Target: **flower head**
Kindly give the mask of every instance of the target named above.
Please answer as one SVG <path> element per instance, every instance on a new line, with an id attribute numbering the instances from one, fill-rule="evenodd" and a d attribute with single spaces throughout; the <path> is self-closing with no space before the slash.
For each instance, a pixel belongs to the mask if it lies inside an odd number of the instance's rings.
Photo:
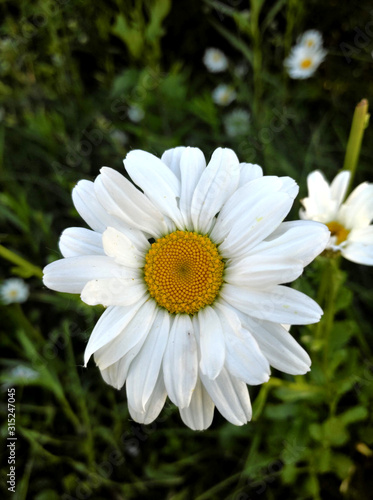
<path id="1" fill-rule="evenodd" d="M 318 50 L 322 48 L 323 41 L 322 34 L 317 30 L 312 29 L 305 32 L 298 38 L 297 43 L 299 45 L 305 47 L 309 49 L 313 49 Z"/>
<path id="2" fill-rule="evenodd" d="M 315 30 L 309 30 L 300 37 L 298 44 L 293 47 L 288 57 L 285 59 L 284 64 L 291 78 L 298 79 L 306 79 L 313 75 L 316 70 L 325 58 L 327 53 L 322 47 L 322 38 L 320 33 Z"/>
<path id="3" fill-rule="evenodd" d="M 228 60 L 222 51 L 216 48 L 208 48 L 205 52 L 203 57 L 203 61 L 208 70 L 213 73 L 224 72 L 228 67 Z"/>
<path id="4" fill-rule="evenodd" d="M 205 429 L 211 424 L 215 406 L 232 424 L 241 425 L 251 419 L 251 407 L 247 384 L 261 384 L 270 378 L 270 365 L 289 374 L 302 374 L 309 370 L 310 358 L 282 325 L 317 323 L 322 313 L 318 305 L 304 294 L 283 285 L 299 277 L 304 267 L 324 249 L 330 234 L 323 224 L 310 221 L 283 222 L 298 191 L 296 183 L 288 177 L 265 177 L 258 165 L 240 163 L 232 150 L 218 148 L 207 165 L 200 149 L 179 147 L 165 152 L 160 159 L 143 151 L 130 151 L 124 162 L 127 173 L 141 191 L 117 171 L 104 167 L 94 182 L 81 180 L 73 190 L 73 201 L 78 211 L 91 229 L 67 228 L 60 238 L 60 248 L 64 258 L 45 267 L 44 284 L 54 290 L 79 294 L 88 305 L 104 304 L 107 308 L 93 330 L 85 351 L 85 364 L 93 355 L 105 381 L 119 389 L 126 383 L 129 410 L 133 419 L 142 423 L 150 423 L 159 415 L 167 396 L 180 410 L 181 418 L 191 429 Z"/>
<path id="5" fill-rule="evenodd" d="M 144 119 L 145 113 L 143 109 L 139 106 L 137 105 L 133 105 L 128 108 L 128 109 L 127 113 L 130 120 L 135 123 L 138 123 Z"/>
<path id="6" fill-rule="evenodd" d="M 300 210 L 300 218 L 323 222 L 327 225 L 332 235 L 326 248 L 334 252 L 339 252 L 347 259 L 353 262 L 368 265 L 373 265 L 373 226 L 371 222 L 373 218 L 373 184 L 367 183 L 362 183 L 345 199 L 350 178 L 350 171 L 342 171 L 336 176 L 330 185 L 320 171 L 315 171 L 308 175 L 308 197 L 302 200 L 304 208 Z"/>
<path id="7" fill-rule="evenodd" d="M 219 84 L 213 91 L 212 95 L 213 101 L 217 104 L 221 106 L 227 106 L 236 99 L 236 94 L 235 90 L 231 86 L 224 84 Z"/>
<path id="8" fill-rule="evenodd" d="M 1 299 L 4 304 L 19 303 L 23 303 L 28 299 L 29 293 L 29 286 L 22 279 L 18 278 L 11 278 L 4 281 L 0 288 L 0 293 Z"/>
<path id="9" fill-rule="evenodd" d="M 225 117 L 224 124 L 225 129 L 228 136 L 234 137 L 248 133 L 250 126 L 250 113 L 243 109 L 235 109 Z"/>

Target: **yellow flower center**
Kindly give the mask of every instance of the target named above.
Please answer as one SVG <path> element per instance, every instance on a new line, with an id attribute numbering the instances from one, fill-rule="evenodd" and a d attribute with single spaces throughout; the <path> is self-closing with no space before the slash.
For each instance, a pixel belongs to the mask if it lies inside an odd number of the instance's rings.
<path id="1" fill-rule="evenodd" d="M 194 232 L 182 231 L 176 231 L 156 240 L 152 245 L 146 256 L 146 263 L 144 269 L 145 280 L 150 294 L 157 302 L 161 306 L 165 308 L 171 313 L 181 313 L 194 314 L 207 305 L 213 303 L 223 282 L 223 274 L 224 264 L 215 244 L 206 236 L 200 235 Z"/>
<path id="2" fill-rule="evenodd" d="M 312 63 L 312 60 L 309 58 L 307 58 L 303 60 L 302 61 L 300 65 L 302 69 L 306 69 L 310 67 Z"/>
<path id="3" fill-rule="evenodd" d="M 310 39 L 310 40 L 307 41 L 307 45 L 308 47 L 312 47 L 314 45 L 314 41 Z"/>
<path id="4" fill-rule="evenodd" d="M 331 236 L 335 236 L 336 238 L 336 244 L 338 245 L 347 239 L 348 235 L 350 231 L 345 228 L 344 226 L 339 223 L 335 221 L 326 224 L 331 233 Z"/>

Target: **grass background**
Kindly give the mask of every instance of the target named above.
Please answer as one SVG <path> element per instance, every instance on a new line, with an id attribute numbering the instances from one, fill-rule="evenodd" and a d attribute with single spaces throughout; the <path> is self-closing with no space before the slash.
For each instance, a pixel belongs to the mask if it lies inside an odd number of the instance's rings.
<path id="1" fill-rule="evenodd" d="M 210 430 L 198 434 L 183 426 L 175 407 L 169 403 L 154 424 L 144 427 L 130 420 L 124 393 L 105 385 L 93 363 L 82 369 L 84 347 L 102 308 L 89 308 L 76 296 L 51 292 L 41 284 L 41 268 L 60 257 L 57 240 L 64 227 L 84 225 L 72 205 L 71 190 L 80 178 L 94 179 L 104 164 L 123 172 L 122 160 L 129 150 L 139 148 L 160 155 L 165 149 L 179 145 L 199 146 L 208 158 L 217 146 L 232 147 L 241 160 L 262 165 L 266 174 L 293 176 L 300 185 L 300 198 L 306 194 L 306 176 L 313 169 L 322 169 L 330 180 L 342 166 L 354 107 L 364 97 L 372 100 L 373 11 L 369 2 L 277 0 L 227 1 L 152 0 L 148 1 L 22 0 L 1 2 L 0 53 L 0 163 L 2 191 L 0 195 L 1 245 L 13 253 L 10 257 L 1 250 L 1 277 L 22 276 L 31 287 L 31 296 L 25 304 L 1 306 L 1 401 L 3 445 L 1 479 L 2 497 L 34 500 L 166 498 L 172 500 L 334 499 L 372 499 L 373 434 L 371 420 L 373 368 L 371 306 L 373 297 L 371 268 L 345 262 L 337 273 L 338 289 L 335 320 L 326 349 L 323 328 L 307 327 L 293 328 L 292 333 L 311 354 L 314 367 L 309 375 L 295 378 L 274 371 L 270 383 L 249 389 L 254 403 L 253 421 L 242 428 L 228 424 L 217 412 Z M 288 80 L 282 63 L 299 34 L 312 27 L 321 31 L 329 55 L 313 77 L 305 81 Z M 16 387 L 17 415 L 17 493 L 7 492 L 6 393 L 8 387 Z M 250 131 L 245 135 L 227 136 L 224 125 L 228 113 L 239 107 L 251 113 Z M 230 58 L 229 70 L 219 74 L 209 74 L 201 61 L 206 47 L 219 47 Z M 367 127 L 355 182 L 372 181 L 372 127 Z M 321 259 L 312 264 L 295 286 L 316 298 L 325 262 Z M 215 105 L 210 94 L 219 83 L 232 84 L 237 92 L 237 100 L 226 108 Z M 130 106 L 139 106 L 146 114 L 138 124 L 127 118 Z M 298 199 L 289 218 L 296 218 L 300 207 Z M 244 75 L 237 76 L 237 65 L 246 68 Z"/>

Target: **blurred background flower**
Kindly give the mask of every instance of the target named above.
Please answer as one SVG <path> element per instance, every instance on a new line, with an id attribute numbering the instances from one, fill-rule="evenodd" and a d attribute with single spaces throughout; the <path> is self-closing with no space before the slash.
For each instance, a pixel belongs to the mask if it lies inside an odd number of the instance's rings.
<path id="1" fill-rule="evenodd" d="M 0 286 L 0 294 L 1 300 L 4 304 L 19 303 L 23 303 L 28 299 L 29 295 L 29 286 L 22 279 L 16 278 L 9 278 L 3 282 Z"/>

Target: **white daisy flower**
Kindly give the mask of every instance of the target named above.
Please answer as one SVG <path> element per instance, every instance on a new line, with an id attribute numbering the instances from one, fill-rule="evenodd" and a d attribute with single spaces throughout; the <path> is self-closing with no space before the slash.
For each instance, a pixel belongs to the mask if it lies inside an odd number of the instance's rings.
<path id="1" fill-rule="evenodd" d="M 224 125 L 227 135 L 231 137 L 234 137 L 248 133 L 250 125 L 250 113 L 243 109 L 235 109 L 225 117 L 224 121 Z"/>
<path id="2" fill-rule="evenodd" d="M 368 265 L 373 265 L 373 227 L 371 223 L 373 219 L 373 184 L 365 182 L 356 187 L 345 201 L 350 175 L 350 171 L 342 171 L 336 176 L 330 185 L 320 171 L 315 171 L 308 175 L 308 197 L 301 201 L 304 207 L 300 212 L 300 218 L 321 222 L 327 225 L 331 233 L 327 248 L 332 251 L 341 253 L 343 257 L 353 262 Z"/>
<path id="3" fill-rule="evenodd" d="M 224 84 L 220 84 L 213 90 L 212 94 L 212 98 L 215 103 L 221 106 L 226 106 L 228 105 L 236 99 L 236 93 L 232 86 L 231 86 Z"/>
<path id="4" fill-rule="evenodd" d="M 222 51 L 216 48 L 208 48 L 205 52 L 203 57 L 203 61 L 208 70 L 213 73 L 224 72 L 228 67 L 228 60 Z"/>
<path id="5" fill-rule="evenodd" d="M 313 75 L 316 70 L 326 57 L 326 51 L 321 48 L 309 47 L 302 45 L 295 45 L 292 49 L 288 57 L 285 59 L 284 64 L 291 78 L 296 79 L 306 79 Z"/>
<path id="6" fill-rule="evenodd" d="M 298 38 L 297 43 L 299 45 L 301 45 L 310 49 L 315 49 L 317 50 L 322 48 L 323 40 L 321 32 L 317 30 L 312 29 L 305 32 Z"/>
<path id="7" fill-rule="evenodd" d="M 22 279 L 18 278 L 11 278 L 4 281 L 0 288 L 0 295 L 2 303 L 6 304 L 17 303 L 23 303 L 28 299 L 29 295 L 29 286 Z"/>
<path id="8" fill-rule="evenodd" d="M 125 382 L 130 414 L 135 421 L 148 424 L 159 415 L 167 396 L 179 407 L 182 420 L 191 428 L 201 430 L 210 426 L 215 406 L 226 419 L 236 425 L 242 425 L 251 419 L 251 407 L 247 384 L 254 385 L 269 381 L 270 365 L 289 374 L 303 374 L 310 370 L 310 357 L 281 324 L 307 324 L 319 321 L 322 311 L 314 301 L 300 292 L 283 285 L 292 281 L 302 274 L 303 268 L 323 250 L 330 236 L 325 225 L 310 221 L 283 222 L 298 192 L 297 184 L 288 177 L 264 177 L 258 165 L 240 163 L 233 150 L 218 148 L 207 165 L 203 154 L 198 148 L 180 147 L 165 152 L 160 159 L 144 151 L 130 151 L 124 162 L 128 174 L 141 191 L 117 171 L 104 167 L 94 182 L 81 180 L 73 190 L 73 200 L 77 210 L 91 228 L 67 228 L 60 238 L 60 248 L 64 258 L 45 267 L 44 284 L 53 290 L 80 294 L 83 301 L 90 305 L 102 304 L 107 307 L 93 330 L 85 351 L 85 366 L 93 355 L 105 381 L 120 390 Z"/>
<path id="9" fill-rule="evenodd" d="M 145 111 L 140 107 L 136 105 L 133 105 L 128 108 L 127 113 L 128 116 L 131 121 L 135 123 L 138 123 L 143 120 L 143 119 L 145 115 Z"/>

